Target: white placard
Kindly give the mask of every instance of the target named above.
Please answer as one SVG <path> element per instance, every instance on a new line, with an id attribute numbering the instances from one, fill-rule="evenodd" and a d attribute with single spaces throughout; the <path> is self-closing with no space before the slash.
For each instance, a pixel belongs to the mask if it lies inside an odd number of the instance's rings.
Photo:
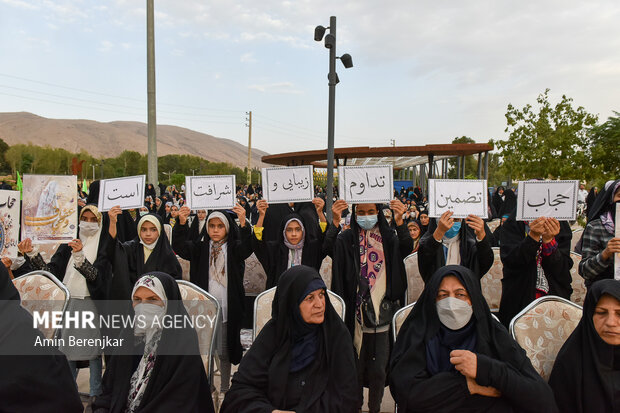
<path id="1" fill-rule="evenodd" d="M 145 175 L 139 175 L 137 176 L 125 177 L 101 180 L 98 204 L 98 208 L 100 212 L 108 211 L 115 206 L 119 206 L 124 210 L 137 208 L 138 209 L 144 205 L 145 181 Z"/>
<path id="2" fill-rule="evenodd" d="M 374 165 L 372 166 L 342 166 L 338 167 L 339 192 L 340 198 L 350 203 L 388 203 L 394 198 L 393 175 L 393 170 L 392 165 Z"/>
<path id="3" fill-rule="evenodd" d="M 262 168 L 262 181 L 263 195 L 265 199 L 269 203 L 311 202 L 314 197 L 313 166 L 286 167 L 278 167 Z"/>
<path id="4" fill-rule="evenodd" d="M 540 217 L 548 217 L 555 218 L 559 220 L 576 220 L 578 180 L 563 180 L 561 181 L 523 181 L 518 183 L 517 208 L 517 212 L 516 219 L 520 221 L 536 219 Z"/>
<path id="5" fill-rule="evenodd" d="M 21 229 L 21 239 L 30 238 L 34 244 L 67 242 L 77 237 L 78 206 L 77 201 L 77 177 L 73 175 L 67 176 L 45 175 L 23 175 L 23 198 L 21 218 L 22 222 Z"/>
<path id="6" fill-rule="evenodd" d="M 20 217 L 20 191 L 0 190 L 0 257 L 4 258 L 7 257 L 13 259 L 17 258 L 18 252 L 17 246 L 19 241 Z"/>
<path id="7" fill-rule="evenodd" d="M 487 180 L 469 179 L 429 179 L 429 217 L 433 217 L 437 218 L 447 211 L 453 211 L 452 218 L 465 218 L 469 215 L 475 215 L 482 218 L 488 218 L 488 203 Z"/>
<path id="8" fill-rule="evenodd" d="M 231 209 L 235 206 L 236 200 L 236 182 L 235 175 L 211 175 L 209 176 L 186 176 L 186 194 L 187 206 L 194 210 L 203 209 Z"/>
<path id="9" fill-rule="evenodd" d="M 615 238 L 620 238 L 620 204 L 616 204 L 615 233 Z M 620 253 L 615 253 L 614 272 L 614 277 L 616 280 L 620 280 Z"/>

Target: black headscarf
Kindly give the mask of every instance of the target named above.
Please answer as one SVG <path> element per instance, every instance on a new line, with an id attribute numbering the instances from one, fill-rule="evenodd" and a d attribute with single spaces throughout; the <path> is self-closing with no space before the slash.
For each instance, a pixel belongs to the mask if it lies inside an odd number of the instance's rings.
<path id="1" fill-rule="evenodd" d="M 144 253 L 143 246 L 140 242 L 139 234 L 133 240 L 123 243 L 117 242 L 114 255 L 114 275 L 112 278 L 110 290 L 110 298 L 117 300 L 131 299 L 129 298 L 133 286 L 142 274 L 157 271 L 164 272 L 176 279 L 182 279 L 182 269 L 168 239 L 160 216 L 156 214 L 148 214 L 144 216 L 152 216 L 159 221 L 161 229 L 157 243 L 146 262 L 144 262 Z"/>
<path id="2" fill-rule="evenodd" d="M 555 397 L 559 410 L 565 412 L 620 412 L 620 346 L 612 346 L 604 342 L 597 333 L 593 321 L 593 317 L 596 306 L 603 295 L 607 294 L 620 301 L 620 281 L 608 279 L 593 283 L 585 298 L 582 318 L 576 328 L 564 344 L 557 357 L 549 379 L 549 383 L 555 393 Z"/>
<path id="3" fill-rule="evenodd" d="M 589 215 L 595 200 L 598 194 L 597 187 L 592 187 L 589 192 L 587 196 L 585 201 L 586 203 L 586 215 Z"/>
<path id="4" fill-rule="evenodd" d="M 164 329 L 156 351 L 155 363 L 141 402 L 136 412 L 214 412 L 210 387 L 199 352 L 197 335 L 194 329 L 189 325 L 182 328 Z M 103 378 L 104 392 L 93 402 L 93 411 L 100 409 L 112 413 L 121 413 L 125 411 L 130 385 L 130 380 L 136 368 L 136 355 L 112 355 Z M 160 272 L 149 272 L 143 275 L 153 275 L 162 283 L 167 299 L 167 315 L 188 316 L 183 304 L 180 291 L 176 281 L 170 275 Z M 133 343 L 133 329 L 126 329 L 122 333 L 128 343 Z"/>
<path id="5" fill-rule="evenodd" d="M 501 412 L 524 411 L 538 412 L 553 411 L 553 396 L 550 389 L 534 369 L 525 354 L 500 323 L 493 319 L 477 279 L 470 270 L 462 266 L 452 265 L 440 268 L 426 284 L 425 288 L 400 330 L 391 355 L 388 378 L 391 392 L 402 411 L 484 411 Z M 456 371 L 444 371 L 434 375 L 429 372 L 428 348 L 442 331 L 436 307 L 436 296 L 442 280 L 449 275 L 455 275 L 469 292 L 473 313 L 470 323 L 462 329 L 473 328 L 476 336 L 475 351 L 478 357 L 476 382 L 482 386 L 493 386 L 502 393 L 501 399 L 469 395 L 465 377 Z"/>
<path id="6" fill-rule="evenodd" d="M 20 304 L 20 295 L 14 286 L 4 265 L 0 265 L 0 406 L 1 411 L 21 413 L 32 412 L 56 412 L 81 413 L 83 409 L 74 379 L 70 371 L 66 356 L 52 348 L 41 349 L 41 355 L 18 355 L 13 350 L 28 345 L 34 346 L 37 337 L 43 339 L 41 332 L 33 327 L 33 318 Z"/>
<path id="7" fill-rule="evenodd" d="M 599 193 L 594 202 L 591 209 L 588 210 L 588 221 L 599 219 L 601 215 L 607 212 L 611 212 L 612 215 L 615 219 L 615 206 L 613 202 L 613 198 L 618 189 L 616 187 L 620 182 L 620 178 L 608 184 L 606 184 L 605 188 Z"/>
<path id="8" fill-rule="evenodd" d="M 510 215 L 517 207 L 517 199 L 515 194 L 512 189 L 506 189 L 504 192 L 504 200 L 498 212 L 498 216 Z"/>
<path id="9" fill-rule="evenodd" d="M 322 244 L 324 239 L 323 234 L 318 238 L 314 238 L 307 229 L 308 227 L 306 219 L 298 213 L 291 213 L 281 220 L 276 241 L 264 241 L 258 245 L 254 238 L 252 240 L 255 245 L 254 250 L 257 256 L 265 270 L 267 276 L 266 289 L 271 288 L 277 285 L 280 275 L 286 270 L 288 265 L 289 249 L 285 244 L 285 227 L 288 222 L 293 219 L 298 220 L 302 223 L 304 230 L 304 236 L 301 263 L 314 268 L 319 269 L 326 254 L 323 251 Z"/>
<path id="10" fill-rule="evenodd" d="M 89 192 L 86 201 L 87 204 L 93 204 L 97 205 L 99 201 L 100 184 L 100 180 L 95 180 L 90 183 L 89 188 Z"/>
<path id="11" fill-rule="evenodd" d="M 250 349 L 242 360 L 238 371 L 233 378 L 232 385 L 222 406 L 222 412 L 259 411 L 285 408 L 289 375 L 294 365 L 301 362 L 310 368 L 299 404 L 294 410 L 299 413 L 314 412 L 356 412 L 358 390 L 353 347 L 349 333 L 326 295 L 325 300 L 325 316 L 322 324 L 314 326 L 308 325 L 296 318 L 299 313 L 299 302 L 310 292 L 324 285 L 317 269 L 301 265 L 293 267 L 282 274 L 272 304 L 272 318 L 261 331 Z M 313 336 L 317 338 L 317 345 L 307 345 Z"/>

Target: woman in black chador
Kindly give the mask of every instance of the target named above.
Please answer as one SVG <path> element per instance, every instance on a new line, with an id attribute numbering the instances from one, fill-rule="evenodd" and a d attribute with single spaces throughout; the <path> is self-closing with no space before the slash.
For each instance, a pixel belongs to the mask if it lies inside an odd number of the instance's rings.
<path id="1" fill-rule="evenodd" d="M 555 398 L 560 411 L 570 413 L 583 413 L 587 412 L 610 413 L 620 411 L 620 281 L 608 279 L 595 282 L 588 291 L 584 304 L 582 320 L 564 344 L 557 357 L 550 376 L 549 383 L 555 393 Z"/>
<path id="2" fill-rule="evenodd" d="M 532 366 L 524 351 L 510 336 L 506 329 L 493 318 L 481 291 L 478 279 L 470 270 L 462 266 L 450 265 L 438 270 L 426 284 L 425 289 L 398 333 L 390 362 L 389 380 L 391 392 L 401 412 L 555 412 L 555 406 L 552 391 Z"/>
<path id="3" fill-rule="evenodd" d="M 299 265 L 288 270 L 281 276 L 272 305 L 272 318 L 261 331 L 249 351 L 243 358 L 222 406 L 222 413 L 264 412 L 281 411 L 304 413 L 347 413 L 357 412 L 358 389 L 353 346 L 348 330 L 332 306 L 327 295 L 326 287 L 317 271 L 310 267 Z"/>

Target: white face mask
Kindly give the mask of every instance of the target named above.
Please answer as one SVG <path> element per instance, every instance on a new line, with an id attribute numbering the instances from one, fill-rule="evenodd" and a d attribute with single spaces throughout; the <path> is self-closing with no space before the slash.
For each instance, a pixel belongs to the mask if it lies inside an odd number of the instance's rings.
<path id="1" fill-rule="evenodd" d="M 446 297 L 436 303 L 437 312 L 440 322 L 446 327 L 452 330 L 458 330 L 464 327 L 471 319 L 473 312 L 472 306 L 465 301 L 454 297 Z"/>
<path id="2" fill-rule="evenodd" d="M 95 222 L 80 221 L 79 226 L 80 234 L 85 235 L 83 236 L 89 237 L 93 235 L 97 232 L 99 228 L 99 224 Z"/>
<path id="3" fill-rule="evenodd" d="M 136 318 L 134 326 L 134 334 L 137 336 L 143 336 L 158 330 L 158 328 L 163 322 L 163 317 L 166 311 L 166 308 L 155 304 L 141 303 L 134 307 Z M 157 319 L 157 321 L 153 320 Z"/>

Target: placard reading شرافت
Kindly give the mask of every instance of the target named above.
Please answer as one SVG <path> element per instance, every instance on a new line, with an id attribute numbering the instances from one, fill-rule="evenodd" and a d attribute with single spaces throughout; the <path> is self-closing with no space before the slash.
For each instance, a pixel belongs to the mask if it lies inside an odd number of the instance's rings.
<path id="1" fill-rule="evenodd" d="M 18 254 L 17 246 L 19 241 L 20 215 L 20 191 L 0 190 L 0 257 L 16 258 Z"/>
<path id="2" fill-rule="evenodd" d="M 236 200 L 236 182 L 235 175 L 209 175 L 207 176 L 186 176 L 186 198 L 188 207 L 194 210 L 203 209 L 231 209 L 235 206 Z"/>
<path id="3" fill-rule="evenodd" d="M 34 244 L 53 242 L 57 243 L 71 241 L 77 237 L 77 179 L 76 175 L 66 176 L 44 175 L 23 175 L 23 201 L 21 218 L 22 222 L 21 229 L 22 241 L 29 237 Z"/>
<path id="4" fill-rule="evenodd" d="M 287 167 L 276 167 L 262 168 L 262 181 L 263 195 L 265 199 L 269 203 L 311 202 L 314 197 L 313 167 L 311 166 Z"/>
<path id="5" fill-rule="evenodd" d="M 393 198 L 393 170 L 392 165 L 374 165 L 370 166 L 342 166 L 338 167 L 339 192 L 340 198 L 350 203 L 389 203 Z"/>
<path id="6" fill-rule="evenodd" d="M 453 212 L 452 218 L 466 218 L 469 214 L 474 215 L 484 218 L 488 218 L 487 184 L 487 180 L 461 179 L 429 179 L 429 217 L 439 217 L 448 210 Z"/>
<path id="7" fill-rule="evenodd" d="M 542 217 L 555 218 L 559 220 L 576 220 L 576 214 L 578 181 L 574 180 L 565 180 L 561 181 L 527 181 L 519 182 L 518 186 L 516 219 L 520 221 L 529 220 L 533 220 Z"/>
<path id="8" fill-rule="evenodd" d="M 101 180 L 98 204 L 98 208 L 100 212 L 108 211 L 115 206 L 120 206 L 122 210 L 131 209 L 139 209 L 144 205 L 145 181 L 145 175 L 139 175 L 137 176 L 125 177 Z"/>

